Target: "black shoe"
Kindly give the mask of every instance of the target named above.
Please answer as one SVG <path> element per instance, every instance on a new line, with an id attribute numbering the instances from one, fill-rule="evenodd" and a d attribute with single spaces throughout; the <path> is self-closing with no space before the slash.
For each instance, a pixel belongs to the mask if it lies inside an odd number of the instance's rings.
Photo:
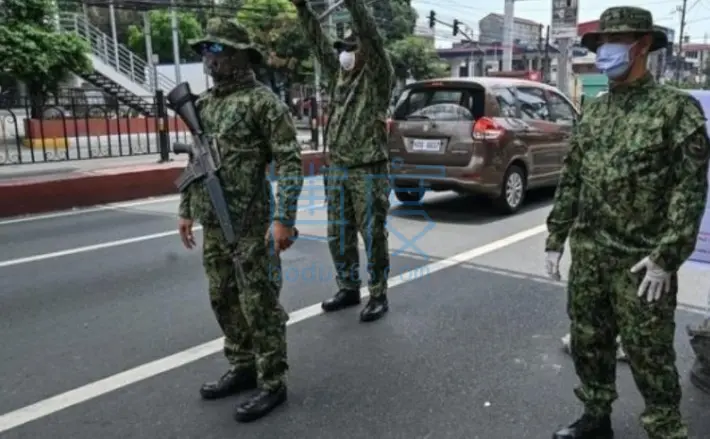
<path id="1" fill-rule="evenodd" d="M 383 297 L 370 298 L 367 304 L 363 309 L 360 314 L 360 322 L 371 322 L 379 319 L 383 317 L 389 310 L 387 296 L 381 296 Z"/>
<path id="2" fill-rule="evenodd" d="M 553 435 L 553 439 L 613 439 L 614 435 L 611 426 L 611 421 L 609 416 L 598 418 L 585 415 L 569 426 L 558 431 Z"/>
<path id="3" fill-rule="evenodd" d="M 275 390 L 262 390 L 247 401 L 237 407 L 234 416 L 236 421 L 244 423 L 254 421 L 263 417 L 285 402 L 287 399 L 287 390 L 285 385 Z"/>
<path id="4" fill-rule="evenodd" d="M 223 398 L 245 391 L 257 388 L 257 375 L 255 370 L 251 369 L 239 369 L 237 370 L 231 370 L 225 373 L 218 381 L 205 383 L 200 389 L 200 393 L 203 399 L 211 400 Z"/>
<path id="5" fill-rule="evenodd" d="M 332 298 L 322 302 L 322 309 L 326 312 L 331 312 L 340 310 L 358 305 L 361 303 L 361 299 L 359 290 L 339 290 Z"/>

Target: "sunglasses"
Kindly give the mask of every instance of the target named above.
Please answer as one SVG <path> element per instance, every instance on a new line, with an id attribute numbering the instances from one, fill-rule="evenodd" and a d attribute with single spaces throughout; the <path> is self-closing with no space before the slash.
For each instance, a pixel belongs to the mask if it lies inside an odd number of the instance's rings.
<path id="1" fill-rule="evenodd" d="M 224 50 L 224 45 L 223 45 L 219 43 L 207 43 L 202 46 L 201 50 L 203 54 L 207 53 L 216 54 L 222 53 Z"/>

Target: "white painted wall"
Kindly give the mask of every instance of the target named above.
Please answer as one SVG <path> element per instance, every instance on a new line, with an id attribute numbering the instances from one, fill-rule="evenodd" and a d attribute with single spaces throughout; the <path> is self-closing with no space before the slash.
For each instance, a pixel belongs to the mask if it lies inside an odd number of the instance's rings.
<path id="1" fill-rule="evenodd" d="M 188 82 L 191 90 L 193 94 L 199 94 L 212 86 L 211 78 L 204 73 L 204 68 L 202 63 L 186 63 L 180 65 L 180 74 L 182 82 Z M 174 82 L 176 82 L 176 74 L 175 65 L 159 65 L 157 68 L 157 72 Z"/>

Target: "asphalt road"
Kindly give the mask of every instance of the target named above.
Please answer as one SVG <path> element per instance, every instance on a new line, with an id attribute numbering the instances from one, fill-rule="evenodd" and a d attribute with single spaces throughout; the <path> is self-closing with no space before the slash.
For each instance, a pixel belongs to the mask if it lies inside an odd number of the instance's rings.
<path id="1" fill-rule="evenodd" d="M 577 416 L 579 407 L 571 391 L 576 382 L 571 361 L 561 352 L 559 339 L 567 330 L 564 287 L 541 276 L 542 223 L 549 209 L 550 192 L 534 193 L 526 210 L 510 218 L 497 216 L 484 200 L 442 194 L 427 196 L 424 212 L 415 213 L 403 206 L 393 206 L 391 220 L 391 313 L 382 321 L 366 325 L 357 322 L 357 309 L 326 316 L 318 315 L 317 303 L 333 294 L 332 270 L 324 238 L 324 212 L 316 197 L 302 196 L 299 226 L 304 237 L 283 256 L 286 282 L 281 296 L 289 312 L 290 396 L 288 404 L 267 418 L 250 425 L 237 425 L 230 415 L 240 397 L 209 403 L 198 399 L 199 384 L 220 375 L 226 366 L 219 349 L 219 331 L 209 308 L 199 252 L 183 251 L 174 232 L 175 197 L 56 215 L 0 221 L 0 335 L 0 438 L 122 439 L 129 438 L 201 439 L 238 437 L 312 439 L 425 439 L 549 438 L 553 429 Z M 685 390 L 684 408 L 695 438 L 708 437 L 710 399 L 686 382 L 693 356 L 684 333 L 685 324 L 699 322 L 692 299 L 678 313 L 678 352 Z M 620 399 L 615 406 L 614 420 L 618 438 L 645 438 L 636 420 L 643 407 L 626 366 L 619 366 Z"/>

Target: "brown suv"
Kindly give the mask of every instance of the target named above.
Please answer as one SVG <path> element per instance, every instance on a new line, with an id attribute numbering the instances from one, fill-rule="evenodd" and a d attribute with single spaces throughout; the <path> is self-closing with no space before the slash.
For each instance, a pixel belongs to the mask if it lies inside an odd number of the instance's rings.
<path id="1" fill-rule="evenodd" d="M 426 190 L 442 191 L 453 190 L 462 193 L 478 193 L 490 196 L 505 213 L 514 213 L 522 204 L 527 190 L 557 184 L 572 128 L 580 115 L 571 101 L 556 88 L 539 82 L 512 78 L 472 77 L 468 78 L 449 78 L 415 82 L 405 87 L 394 108 L 389 123 L 389 151 L 397 199 L 404 202 L 416 202 L 422 199 Z"/>

